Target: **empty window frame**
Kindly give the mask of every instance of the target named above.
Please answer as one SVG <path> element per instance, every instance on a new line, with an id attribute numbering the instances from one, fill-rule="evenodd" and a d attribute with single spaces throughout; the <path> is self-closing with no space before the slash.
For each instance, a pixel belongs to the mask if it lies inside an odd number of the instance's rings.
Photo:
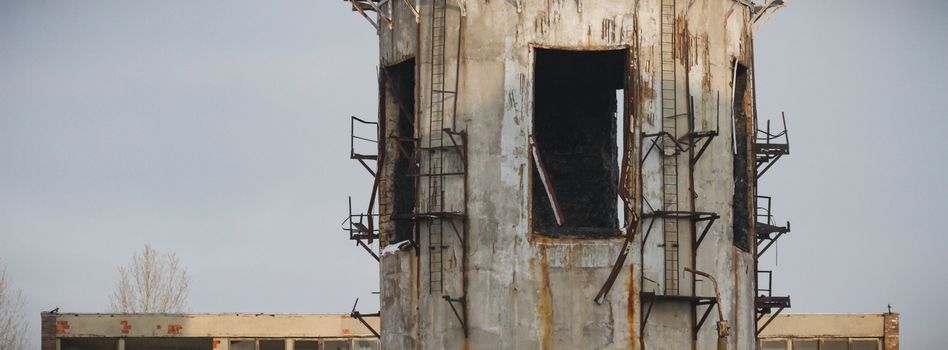
<path id="1" fill-rule="evenodd" d="M 880 347 L 880 341 L 873 339 L 863 339 L 859 340 L 853 339 L 851 342 L 851 350 L 878 350 Z"/>
<path id="2" fill-rule="evenodd" d="M 386 142 L 396 142 L 396 151 L 391 155 L 394 159 L 394 167 L 392 177 L 392 217 L 394 221 L 394 231 L 390 241 L 397 242 L 413 239 L 414 223 L 410 218 L 414 211 L 416 199 L 416 177 L 412 176 L 413 168 L 413 157 L 415 150 L 415 143 L 408 140 L 415 139 L 415 60 L 411 59 L 404 62 L 385 68 L 383 83 L 386 87 L 384 93 L 385 98 L 384 105 L 388 131 L 383 136 Z M 389 136 L 397 136 L 400 140 L 390 140 Z"/>
<path id="3" fill-rule="evenodd" d="M 380 346 L 379 341 L 375 339 L 358 339 L 353 341 L 353 350 L 379 350 Z"/>
<path id="4" fill-rule="evenodd" d="M 734 194 L 732 203 L 733 217 L 733 241 L 734 245 L 744 250 L 750 250 L 752 217 L 754 212 L 753 191 L 754 176 L 756 176 L 754 158 L 752 151 L 753 123 L 753 103 L 752 80 L 747 68 L 740 63 L 736 63 L 734 77 L 733 118 L 733 133 L 734 151 L 733 160 Z"/>
<path id="5" fill-rule="evenodd" d="M 295 340 L 293 343 L 293 350 L 319 350 L 319 344 L 317 340 Z"/>
<path id="6" fill-rule="evenodd" d="M 60 338 L 60 349 L 65 350 L 108 350 L 117 349 L 118 345 L 118 338 Z"/>
<path id="7" fill-rule="evenodd" d="M 532 173 L 531 217 L 534 232 L 551 236 L 569 235 L 591 237 L 619 234 L 619 211 L 617 206 L 619 169 L 619 149 L 625 134 L 620 134 L 617 119 L 625 120 L 625 116 L 616 113 L 625 109 L 616 106 L 626 104 L 628 94 L 616 92 L 626 90 L 627 62 L 627 50 L 591 51 L 574 51 L 535 49 L 534 101 L 533 126 L 531 143 Z"/>
<path id="8" fill-rule="evenodd" d="M 286 350 L 286 344 L 285 340 L 281 339 L 260 339 L 259 342 L 259 350 Z"/>
<path id="9" fill-rule="evenodd" d="M 212 338 L 173 337 L 145 337 L 141 338 L 135 337 L 125 338 L 125 349 L 130 350 L 212 350 L 214 346 Z"/>
<path id="10" fill-rule="evenodd" d="M 256 340 L 250 339 L 245 339 L 241 340 L 231 340 L 229 344 L 229 350 L 256 350 Z"/>
<path id="11" fill-rule="evenodd" d="M 848 339 L 823 339 L 822 350 L 849 350 L 849 343 Z"/>
<path id="12" fill-rule="evenodd" d="M 328 340 L 324 341 L 324 345 L 323 350 L 351 350 L 351 341 L 347 339 L 343 339 L 341 340 Z"/>
<path id="13" fill-rule="evenodd" d="M 792 350 L 819 350 L 819 340 L 792 340 Z"/>
<path id="14" fill-rule="evenodd" d="M 761 350 L 787 350 L 787 340 L 761 340 Z"/>

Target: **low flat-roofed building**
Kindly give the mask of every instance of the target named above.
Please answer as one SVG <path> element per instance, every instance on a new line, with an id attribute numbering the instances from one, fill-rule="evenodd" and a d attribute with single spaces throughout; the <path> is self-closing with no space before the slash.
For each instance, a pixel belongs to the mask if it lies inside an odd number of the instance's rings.
<path id="1" fill-rule="evenodd" d="M 899 350 L 899 313 L 886 313 L 884 314 L 790 314 L 777 316 L 759 335 L 759 349 L 764 350 Z M 767 320 L 766 316 L 761 322 L 761 327 Z"/>
<path id="2" fill-rule="evenodd" d="M 348 315 L 330 314 L 106 314 L 42 313 L 42 350 L 379 350 L 379 342 L 373 331 L 379 328 L 379 317 L 362 317 L 371 330 L 359 320 Z"/>

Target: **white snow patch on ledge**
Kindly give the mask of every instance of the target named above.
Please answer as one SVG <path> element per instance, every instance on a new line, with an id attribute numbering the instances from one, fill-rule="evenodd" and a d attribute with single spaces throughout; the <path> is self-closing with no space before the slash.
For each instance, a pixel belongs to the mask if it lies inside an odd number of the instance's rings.
<path id="1" fill-rule="evenodd" d="M 385 247 L 381 252 L 381 256 L 383 256 L 394 253 L 401 250 L 406 247 L 410 247 L 412 244 L 410 240 L 407 240 L 399 242 L 390 244 Z"/>

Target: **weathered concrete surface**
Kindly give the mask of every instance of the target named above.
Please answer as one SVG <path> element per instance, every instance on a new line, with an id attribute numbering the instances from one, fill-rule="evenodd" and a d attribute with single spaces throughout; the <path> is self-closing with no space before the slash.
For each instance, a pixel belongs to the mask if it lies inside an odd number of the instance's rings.
<path id="1" fill-rule="evenodd" d="M 323 314 L 55 314 L 44 314 L 44 321 L 48 317 L 55 322 L 56 338 L 85 337 L 216 337 L 220 338 L 237 337 L 271 337 L 275 338 L 298 337 L 304 338 L 363 337 L 373 337 L 372 333 L 357 320 L 347 315 Z M 374 328 L 379 327 L 379 318 L 371 317 L 366 319 Z"/>
<path id="2" fill-rule="evenodd" d="M 417 243 L 421 249 L 397 252 L 381 258 L 383 346 L 392 349 L 639 349 L 644 342 L 648 349 L 715 349 L 718 344 L 713 315 L 694 340 L 691 333 L 696 318 L 688 304 L 664 303 L 655 307 L 642 335 L 639 291 L 664 291 L 664 242 L 660 231 L 642 243 L 642 220 L 632 225 L 635 237 L 629 258 L 602 306 L 592 302 L 619 255 L 624 238 L 581 239 L 567 237 L 551 238 L 535 234 L 531 226 L 531 162 L 529 138 L 533 126 L 534 48 L 573 50 L 629 49 L 626 113 L 626 148 L 618 153 L 632 155 L 627 186 L 631 189 L 634 217 L 653 209 L 641 207 L 642 199 L 662 204 L 662 180 L 658 158 L 654 153 L 640 168 L 642 134 L 661 130 L 660 1 L 554 0 L 468 0 L 463 23 L 452 0 L 447 13 L 446 83 L 453 86 L 459 25 L 463 36 L 455 129 L 468 133 L 468 176 L 445 180 L 445 203 L 448 210 L 467 211 L 466 251 L 454 234 L 445 234 L 444 291 L 432 293 L 428 290 L 428 246 L 422 225 Z M 732 110 L 734 61 L 753 69 L 749 8 L 731 0 L 679 1 L 677 5 L 676 38 L 677 108 L 685 112 L 689 95 L 694 98 L 696 131 L 716 130 L 720 133 L 694 168 L 694 210 L 714 212 L 721 215 L 693 258 L 689 224 L 682 223 L 680 265 L 712 274 L 720 283 L 720 306 L 732 330 L 727 340 L 730 349 L 750 349 L 755 346 L 754 291 L 755 262 L 752 252 L 734 248 L 732 227 L 733 169 Z M 422 1 L 420 25 L 402 1 L 394 1 L 393 29 L 383 23 L 380 33 L 381 66 L 385 67 L 416 58 L 416 132 L 425 141 L 433 130 L 428 130 L 430 94 L 431 1 Z M 679 270 L 680 296 L 715 296 L 710 283 Z M 466 297 L 468 338 L 444 298 Z M 687 162 L 681 162 L 678 203 L 690 203 Z M 383 179 L 391 176 L 392 156 L 384 160 L 380 207 L 391 197 Z M 387 99 L 380 120 L 392 123 L 396 104 Z M 392 225 L 382 210 L 383 243 Z M 398 151 L 385 134 L 385 153 L 391 155 Z M 419 179 L 418 199 L 429 195 Z M 687 133 L 681 121 L 676 137 Z M 426 212 L 422 202 L 415 212 Z"/>
<path id="3" fill-rule="evenodd" d="M 887 315 L 883 314 L 788 314 L 786 315 L 778 315 L 774 320 L 760 335 L 761 339 L 776 338 L 811 338 L 834 337 L 859 338 L 881 338 L 886 337 L 884 323 Z M 892 314 L 891 318 L 898 321 L 898 314 Z"/>

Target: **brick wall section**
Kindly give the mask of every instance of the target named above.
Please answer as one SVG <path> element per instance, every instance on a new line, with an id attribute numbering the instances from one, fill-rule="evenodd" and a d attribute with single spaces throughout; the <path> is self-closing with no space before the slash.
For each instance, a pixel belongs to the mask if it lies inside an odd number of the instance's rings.
<path id="1" fill-rule="evenodd" d="M 899 313 L 888 313 L 884 315 L 884 334 L 885 350 L 899 350 Z"/>
<path id="2" fill-rule="evenodd" d="M 56 350 L 56 315 L 43 312 L 41 315 L 41 350 Z"/>

